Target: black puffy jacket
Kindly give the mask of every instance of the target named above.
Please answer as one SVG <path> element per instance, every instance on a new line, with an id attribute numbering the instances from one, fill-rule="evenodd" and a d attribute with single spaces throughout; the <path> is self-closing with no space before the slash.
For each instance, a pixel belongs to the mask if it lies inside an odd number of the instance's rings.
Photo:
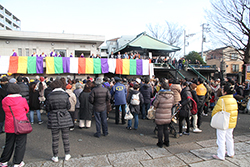
<path id="1" fill-rule="evenodd" d="M 28 104 L 29 104 L 29 89 L 28 85 L 27 85 L 22 82 L 18 82 L 17 84 L 18 84 L 21 90 L 20 95 L 21 93 L 22 97 L 26 99 Z"/>
<path id="2" fill-rule="evenodd" d="M 144 84 L 140 89 L 141 94 L 142 94 L 144 99 L 144 103 L 147 103 L 145 104 L 150 103 L 151 103 L 152 91 L 152 89 L 150 85 L 148 84 Z"/>
<path id="3" fill-rule="evenodd" d="M 48 118 L 48 125 L 47 125 L 49 129 L 58 128 L 65 128 L 73 126 L 72 118 L 71 117 L 68 111 L 70 109 L 71 105 L 69 101 L 69 96 L 63 89 L 59 88 L 55 89 L 48 95 L 46 102 L 46 111 L 50 112 Z"/>
<path id="4" fill-rule="evenodd" d="M 191 115 L 191 111 L 190 113 L 191 109 L 192 103 L 190 99 L 188 99 L 188 96 L 192 97 L 192 95 L 190 91 L 190 89 L 188 86 L 184 88 L 183 89 L 181 92 L 181 107 L 180 111 L 179 116 L 184 117 L 188 117 Z"/>
<path id="5" fill-rule="evenodd" d="M 106 111 L 107 109 L 107 101 L 110 101 L 111 96 L 109 90 L 106 88 L 102 87 L 102 85 L 99 85 L 92 89 L 92 90 L 89 96 L 89 101 L 92 105 L 93 103 L 93 109 L 95 112 L 99 112 Z"/>

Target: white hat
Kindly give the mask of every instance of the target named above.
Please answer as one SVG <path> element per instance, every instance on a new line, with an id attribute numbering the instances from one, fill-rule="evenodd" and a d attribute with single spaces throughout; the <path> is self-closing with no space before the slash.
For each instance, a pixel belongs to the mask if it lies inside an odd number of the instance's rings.
<path id="1" fill-rule="evenodd" d="M 141 82 L 141 79 L 140 78 L 136 78 L 136 83 L 137 81 L 140 85 Z"/>

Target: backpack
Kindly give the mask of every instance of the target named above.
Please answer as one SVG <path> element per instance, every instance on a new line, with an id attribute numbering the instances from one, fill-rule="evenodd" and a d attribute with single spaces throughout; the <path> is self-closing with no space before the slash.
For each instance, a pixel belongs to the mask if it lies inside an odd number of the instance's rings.
<path id="1" fill-rule="evenodd" d="M 136 94 L 133 94 L 130 101 L 131 106 L 132 105 L 139 105 L 140 104 L 140 100 L 139 96 L 140 92 Z"/>
<path id="2" fill-rule="evenodd" d="M 198 114 L 197 113 L 198 109 L 197 108 L 197 104 L 193 98 L 189 96 L 186 98 L 191 99 L 192 105 L 191 111 L 192 115 Z"/>

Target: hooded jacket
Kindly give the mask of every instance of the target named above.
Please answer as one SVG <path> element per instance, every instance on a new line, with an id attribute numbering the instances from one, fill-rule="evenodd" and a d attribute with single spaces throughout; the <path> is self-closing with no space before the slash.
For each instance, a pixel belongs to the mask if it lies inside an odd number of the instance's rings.
<path id="1" fill-rule="evenodd" d="M 154 101 L 153 105 L 156 109 L 155 116 L 155 123 L 158 125 L 169 124 L 171 121 L 171 115 L 172 117 L 171 111 L 172 107 L 174 104 L 174 93 L 171 91 L 161 90 L 156 97 L 155 101 Z"/>
<path id="2" fill-rule="evenodd" d="M 71 109 L 70 107 L 69 111 L 74 112 L 75 111 L 75 107 L 77 100 L 75 95 L 72 90 L 68 89 L 66 91 L 69 95 L 70 96 L 69 99 L 71 105 Z"/>
<path id="3" fill-rule="evenodd" d="M 149 104 L 147 103 L 151 103 L 152 92 L 152 88 L 151 88 L 150 84 L 144 84 L 140 89 L 140 91 L 143 97 L 144 101 L 144 103 Z"/>
<path id="4" fill-rule="evenodd" d="M 17 84 L 18 84 L 21 90 L 20 95 L 21 93 L 22 97 L 24 97 L 27 101 L 29 104 L 29 88 L 27 84 L 26 86 L 26 84 L 22 82 L 18 82 Z"/>
<path id="5" fill-rule="evenodd" d="M 181 100 L 181 95 L 180 94 L 182 90 L 180 84 L 172 84 L 170 88 L 171 90 L 172 92 L 173 90 L 174 96 L 174 104 L 178 104 Z"/>

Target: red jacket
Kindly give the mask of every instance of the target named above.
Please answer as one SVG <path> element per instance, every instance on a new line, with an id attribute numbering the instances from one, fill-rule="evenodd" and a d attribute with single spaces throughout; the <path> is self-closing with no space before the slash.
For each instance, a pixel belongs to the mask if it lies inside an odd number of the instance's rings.
<path id="1" fill-rule="evenodd" d="M 29 111 L 29 107 L 26 99 L 24 98 L 19 94 L 13 94 L 6 96 L 2 101 L 2 106 L 5 113 L 5 132 L 8 133 L 14 133 L 14 126 L 13 117 L 11 112 L 9 108 L 10 105 L 16 119 L 20 120 L 24 120 L 28 118 L 27 117 L 26 115 Z"/>

